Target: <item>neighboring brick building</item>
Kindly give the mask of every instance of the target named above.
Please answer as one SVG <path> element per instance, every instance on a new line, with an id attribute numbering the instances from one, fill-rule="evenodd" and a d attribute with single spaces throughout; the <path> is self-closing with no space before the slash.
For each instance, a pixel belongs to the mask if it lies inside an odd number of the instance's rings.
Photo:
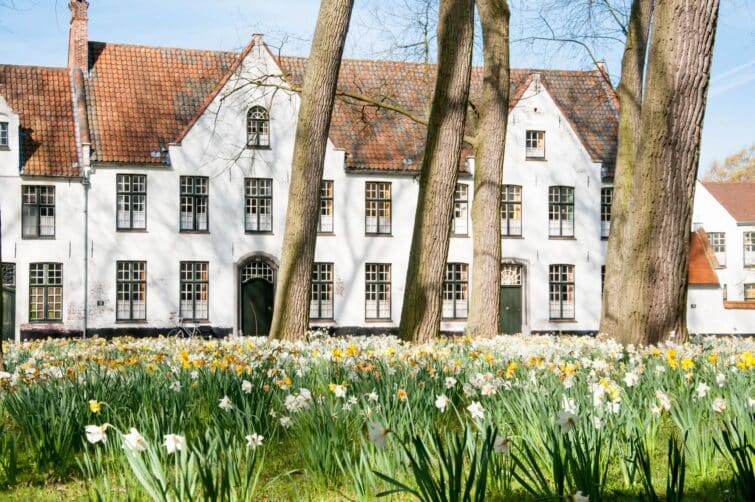
<path id="1" fill-rule="evenodd" d="M 192 50 L 92 42 L 87 39 L 87 1 L 73 0 L 67 69 L 0 65 L 0 179 L 3 222 L 3 256 L 15 335 L 21 337 L 66 333 L 161 333 L 182 322 L 210 326 L 218 332 L 265 333 L 268 327 L 285 218 L 299 96 L 294 91 L 303 81 L 306 58 L 276 56 L 257 35 L 242 52 Z M 503 332 L 596 332 L 599 323 L 602 271 L 610 222 L 611 182 L 618 116 L 616 96 L 600 71 L 514 70 L 502 196 L 503 256 L 501 271 Z M 399 322 L 425 136 L 424 127 L 403 115 L 347 95 L 360 94 L 420 116 L 427 114 L 436 69 L 431 65 L 385 61 L 344 60 L 338 86 L 346 92 L 337 99 L 326 156 L 311 308 L 312 325 L 351 331 L 393 331 Z M 459 174 L 444 296 L 443 330 L 463 331 L 469 300 L 469 281 L 473 267 L 470 214 L 474 163 L 467 151 Z M 473 73 L 472 97 L 480 95 L 481 70 Z"/>

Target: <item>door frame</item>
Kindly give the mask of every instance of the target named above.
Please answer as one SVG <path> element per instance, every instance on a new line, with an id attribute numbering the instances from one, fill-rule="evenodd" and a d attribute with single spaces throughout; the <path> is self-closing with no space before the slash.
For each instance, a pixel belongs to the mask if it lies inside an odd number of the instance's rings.
<path id="1" fill-rule="evenodd" d="M 529 291 L 529 260 L 507 257 L 501 260 L 501 269 L 503 265 L 516 265 L 520 267 L 521 273 L 521 279 L 522 283 L 521 287 L 522 301 L 522 325 L 521 330 L 522 334 L 529 334 L 530 330 L 530 317 L 529 312 L 530 308 L 529 301 L 530 296 Z M 499 273 L 499 288 L 501 287 Z"/>
<path id="2" fill-rule="evenodd" d="M 266 253 L 257 251 L 258 252 L 252 252 L 242 256 L 234 265 L 233 273 L 235 286 L 234 291 L 236 310 L 236 314 L 234 322 L 234 335 L 239 336 L 241 333 L 243 315 L 241 302 L 242 296 L 241 271 L 250 261 L 261 261 L 265 263 L 272 269 L 273 275 L 273 292 L 274 298 L 277 287 L 277 276 L 279 268 L 279 262 L 274 256 Z"/>

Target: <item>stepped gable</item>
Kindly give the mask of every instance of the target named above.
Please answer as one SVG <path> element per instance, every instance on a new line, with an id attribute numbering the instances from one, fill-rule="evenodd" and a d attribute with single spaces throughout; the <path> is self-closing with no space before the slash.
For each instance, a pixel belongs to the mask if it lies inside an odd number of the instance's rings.
<path id="1" fill-rule="evenodd" d="M 78 163 L 71 88 L 68 69 L 31 66 L 5 65 L 0 64 L 0 93 L 5 99 L 10 107 L 19 115 L 21 132 L 21 160 L 22 174 L 29 175 L 73 177 L 80 174 Z"/>

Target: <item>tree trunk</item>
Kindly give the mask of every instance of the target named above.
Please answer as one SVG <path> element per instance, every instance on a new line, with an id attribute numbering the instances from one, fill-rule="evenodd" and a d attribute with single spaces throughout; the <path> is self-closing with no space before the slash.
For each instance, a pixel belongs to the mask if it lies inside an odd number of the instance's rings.
<path id="1" fill-rule="evenodd" d="M 316 241 L 320 191 L 328 136 L 342 56 L 354 0 L 322 0 L 305 76 L 297 125 L 291 175 L 291 181 L 282 250 L 281 266 L 278 273 L 271 336 L 280 339 L 294 339 L 303 337 L 309 325 L 309 304 L 311 292 L 311 277 Z"/>
<path id="2" fill-rule="evenodd" d="M 626 257 L 631 274 L 624 281 L 628 315 L 620 317 L 617 334 L 623 343 L 658 343 L 676 334 L 675 341 L 686 340 L 686 306 L 688 262 L 692 207 L 699 156 L 700 138 L 708 87 L 719 0 L 658 0 L 655 7 L 645 91 L 641 114 L 642 130 L 634 164 L 634 194 L 630 208 L 630 248 Z"/>
<path id="3" fill-rule="evenodd" d="M 477 0 L 483 38 L 484 71 L 482 94 L 479 107 L 480 115 L 476 127 L 474 186 L 474 196 L 472 209 L 473 259 L 471 302 L 467 330 L 470 335 L 489 337 L 498 334 L 500 287 L 501 237 L 500 218 L 501 188 L 508 114 L 510 82 L 509 41 L 509 9 L 506 0 Z"/>
<path id="4" fill-rule="evenodd" d="M 605 267 L 605 278 L 600 327 L 600 331 L 610 336 L 616 331 L 619 319 L 622 315 L 622 307 L 626 305 L 622 281 L 628 271 L 622 269 L 628 261 L 626 257 L 627 214 L 632 193 L 633 164 L 641 131 L 640 120 L 643 90 L 643 80 L 648 36 L 653 8 L 654 0 L 634 0 L 632 4 L 625 48 L 622 61 L 621 78 L 617 91 L 620 108 L 617 157 L 615 166 L 613 196 L 611 211 L 611 223 Z"/>
<path id="5" fill-rule="evenodd" d="M 464 133 L 470 81 L 473 38 L 474 0 L 441 0 L 438 30 L 439 58 L 436 82 L 428 124 L 425 152 L 420 177 L 419 190 L 399 334 L 404 341 L 427 342 L 437 335 L 441 318 L 441 300 L 447 257 L 454 194 Z"/>

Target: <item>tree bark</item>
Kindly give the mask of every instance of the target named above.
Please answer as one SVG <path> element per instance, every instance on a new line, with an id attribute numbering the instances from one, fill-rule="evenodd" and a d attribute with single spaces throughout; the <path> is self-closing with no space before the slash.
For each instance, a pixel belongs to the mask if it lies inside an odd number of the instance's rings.
<path id="1" fill-rule="evenodd" d="M 686 307 L 688 260 L 692 207 L 699 156 L 700 139 L 710 73 L 713 46 L 720 0 L 657 0 L 654 11 L 645 92 L 641 114 L 642 129 L 634 163 L 634 194 L 630 207 L 630 247 L 626 256 L 631 274 L 624 279 L 627 314 L 618 319 L 617 337 L 624 343 L 658 343 L 676 334 L 675 341 L 686 340 Z"/>
<path id="2" fill-rule="evenodd" d="M 474 0 L 441 0 L 438 29 L 439 57 L 436 83 L 428 123 L 425 152 L 420 176 L 419 191 L 400 326 L 400 335 L 403 340 L 418 342 L 429 341 L 438 334 L 441 317 L 441 300 L 449 241 L 453 200 L 465 127 L 471 69 L 473 37 Z"/>
<path id="3" fill-rule="evenodd" d="M 500 287 L 501 236 L 500 210 L 504 155 L 508 115 L 510 84 L 509 37 L 509 9 L 506 0 L 476 0 L 482 29 L 484 65 L 479 119 L 476 125 L 477 139 L 475 153 L 474 194 L 472 210 L 473 258 L 471 301 L 467 330 L 470 335 L 489 337 L 498 334 Z"/>
<path id="4" fill-rule="evenodd" d="M 343 51 L 353 6 L 353 0 L 322 0 L 305 76 L 297 125 L 292 165 L 292 173 L 282 251 L 281 266 L 278 274 L 271 336 L 280 339 L 295 339 L 303 337 L 309 326 L 309 304 L 311 292 L 311 277 L 316 241 L 320 188 L 323 172 L 326 147 Z"/>
<path id="5" fill-rule="evenodd" d="M 606 256 L 604 289 L 601 315 L 600 332 L 610 335 L 616 332 L 619 318 L 623 316 L 622 307 L 626 305 L 623 283 L 623 279 L 629 271 L 622 269 L 627 262 L 626 251 L 627 218 L 632 191 L 633 165 L 641 130 L 640 121 L 643 93 L 643 82 L 648 36 L 653 8 L 654 0 L 634 0 L 632 4 L 625 48 L 622 60 L 621 79 L 617 91 L 620 109 L 617 154 L 614 177 L 613 199 L 611 210 L 611 224 Z"/>

